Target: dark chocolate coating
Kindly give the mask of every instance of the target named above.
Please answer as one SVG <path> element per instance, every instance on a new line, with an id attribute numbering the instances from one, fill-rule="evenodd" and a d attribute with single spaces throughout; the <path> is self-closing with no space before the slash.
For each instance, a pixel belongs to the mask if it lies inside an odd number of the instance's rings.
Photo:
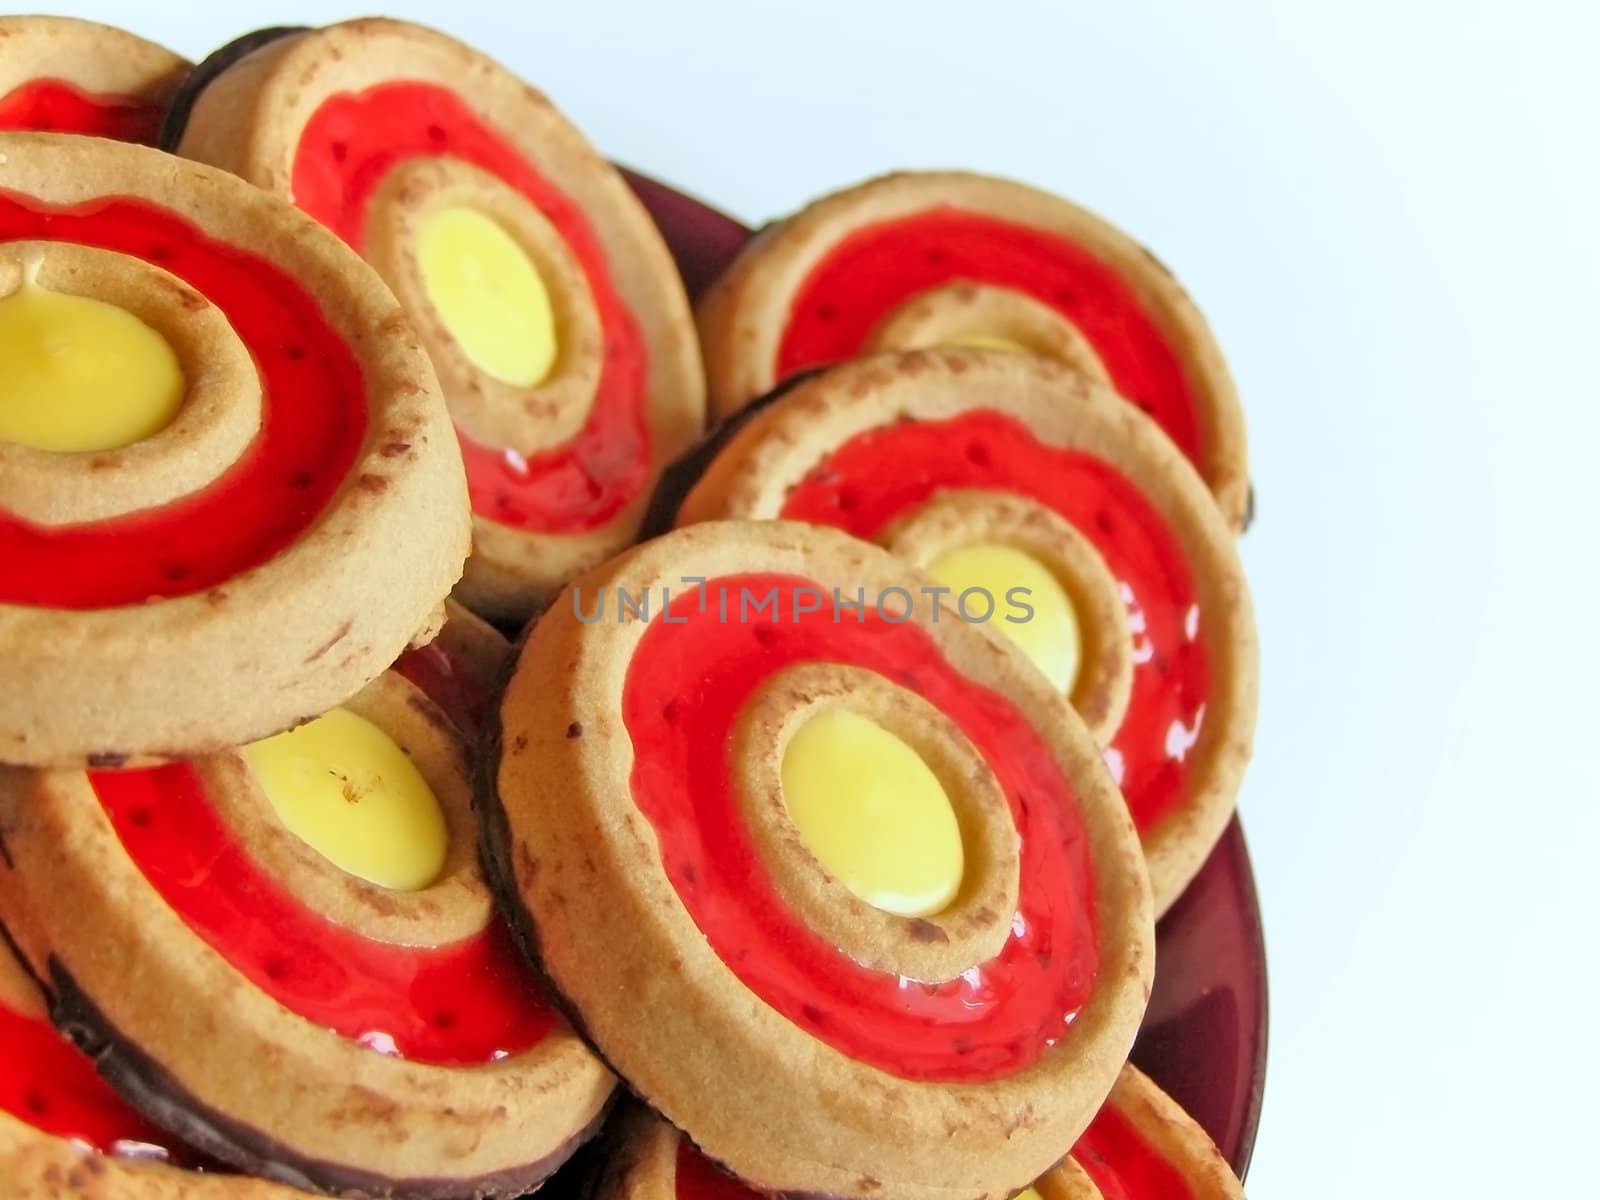
<path id="1" fill-rule="evenodd" d="M 609 1103 L 591 1124 L 548 1155 L 524 1165 L 472 1178 L 395 1178 L 301 1155 L 259 1130 L 208 1108 L 185 1090 L 169 1071 L 113 1026 L 60 961 L 52 956 L 48 963 L 51 1018 L 93 1060 L 100 1074 L 143 1114 L 203 1154 L 256 1176 L 305 1190 L 361 1200 L 475 1200 L 519 1196 L 535 1190 L 600 1130 L 609 1112 Z"/>
<path id="2" fill-rule="evenodd" d="M 701 440 L 663 469 L 653 491 L 643 519 L 639 540 L 644 541 L 669 533 L 674 526 L 678 510 L 688 493 L 734 436 L 754 417 L 800 384 L 819 374 L 827 368 L 812 368 L 793 375 L 724 420 L 705 434 Z"/>
<path id="3" fill-rule="evenodd" d="M 287 36 L 309 31 L 309 26 L 281 26 L 261 29 L 236 38 L 209 55 L 191 70 L 174 95 L 158 136 L 157 146 L 166 152 L 175 153 L 185 131 L 194 106 L 203 90 L 222 73 L 253 51 Z"/>

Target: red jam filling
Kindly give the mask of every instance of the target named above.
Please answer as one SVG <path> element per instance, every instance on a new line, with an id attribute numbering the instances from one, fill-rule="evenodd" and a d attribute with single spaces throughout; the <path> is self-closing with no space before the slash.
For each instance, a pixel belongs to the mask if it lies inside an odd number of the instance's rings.
<path id="1" fill-rule="evenodd" d="M 1128 1118 L 1108 1103 L 1094 1119 L 1072 1150 L 1072 1156 L 1096 1184 L 1104 1200 L 1191 1200 L 1192 1192 L 1182 1174 L 1146 1141 Z"/>
<path id="2" fill-rule="evenodd" d="M 436 948 L 402 947 L 367 939 L 310 910 L 255 862 L 217 815 L 193 766 L 180 764 L 145 770 L 90 773 L 91 782 L 130 858 L 185 923 L 257 987 L 300 1016 L 379 1051 L 417 1062 L 461 1066 L 477 1065 L 528 1051 L 554 1029 L 558 1018 L 531 979 L 503 920 L 495 915 L 482 933 L 455 944 Z M 459 723 L 468 712 L 482 710 L 483 698 L 458 669 L 442 673 L 428 650 L 408 653 L 398 669 L 427 692 L 433 678 L 449 678 L 451 690 L 430 696 Z"/>
<path id="3" fill-rule="evenodd" d="M 92 1060 L 72 1046 L 48 1021 L 18 1013 L 0 1001 L 0 1046 L 6 1048 L 0 1058 L 0 1110 L 47 1134 L 82 1142 L 104 1153 L 123 1153 L 151 1157 L 168 1157 L 162 1146 L 167 1137 L 129 1108 L 95 1071 Z"/>
<path id="4" fill-rule="evenodd" d="M 24 83 L 0 98 L 0 130 L 75 133 L 147 145 L 155 144 L 165 113 L 163 106 L 128 97 L 93 95 L 67 82 L 53 79 L 39 79 Z"/>
<path id="5" fill-rule="evenodd" d="M 688 1137 L 682 1136 L 679 1141 L 675 1165 L 675 1200 L 754 1200 L 760 1195 L 709 1161 L 693 1144 Z"/>
<path id="6" fill-rule="evenodd" d="M 776 371 L 780 381 L 799 371 L 857 356 L 876 325 L 917 294 L 959 280 L 972 280 L 1022 292 L 1054 309 L 1074 324 L 1099 355 L 1117 391 L 1153 417 L 1192 461 L 1199 461 L 1201 439 L 1196 400 L 1174 349 L 1129 282 L 1107 263 L 1063 237 L 992 217 L 946 207 L 862 228 L 839 241 L 817 263 L 796 294 L 778 351 Z"/>
<path id="7" fill-rule="evenodd" d="M 517 447 L 482 446 L 458 430 L 474 512 L 502 524 L 537 533 L 570 533 L 595 528 L 612 519 L 640 494 L 651 473 L 650 433 L 647 422 L 648 350 L 637 321 L 615 288 L 603 244 L 581 208 L 547 179 L 455 93 L 439 86 L 413 82 L 397 82 L 330 97 L 312 115 L 298 143 L 291 184 L 296 204 L 360 251 L 370 202 L 386 175 L 396 166 L 414 158 L 447 156 L 478 166 L 518 191 L 556 228 L 582 268 L 602 329 L 604 359 L 596 393 L 583 428 L 563 445 L 524 457 Z"/>
<path id="8" fill-rule="evenodd" d="M 657 832 L 664 870 L 713 951 L 750 990 L 793 1023 L 844 1054 L 903 1078 L 953 1083 L 987 1080 L 1025 1070 L 1061 1038 L 1092 994 L 1099 967 L 1092 870 L 1080 809 L 1049 748 L 1010 702 L 956 672 L 922 628 L 878 617 L 870 597 L 862 620 L 824 593 L 819 611 L 795 615 L 819 590 L 803 579 L 767 574 L 732 575 L 672 598 L 670 623 L 657 618 L 641 640 L 626 674 L 622 710 L 634 751 L 632 798 Z M 1008 801 L 1021 839 L 1019 901 L 1011 935 L 998 955 L 951 982 L 927 985 L 865 968 L 820 937 L 786 905 L 761 863 L 741 813 L 728 758 L 738 715 L 759 685 L 784 667 L 811 662 L 841 663 L 869 669 L 923 696 L 958 725 L 993 770 Z M 775 590 L 777 609 L 743 622 L 738 611 L 743 588 L 757 601 Z"/>
<path id="9" fill-rule="evenodd" d="M 165 506 L 92 523 L 54 527 L 36 526 L 0 509 L 0 603 L 83 610 L 119 607 L 202 592 L 270 560 L 294 543 L 316 521 L 351 471 L 368 427 L 365 388 L 360 365 L 313 298 L 278 266 L 250 251 L 212 239 L 188 221 L 162 208 L 134 199 L 110 199 L 61 208 L 0 190 L 0 242 L 35 239 L 73 243 L 123 253 L 159 266 L 203 294 L 224 314 L 258 366 L 262 390 L 262 430 L 237 462 L 210 486 Z"/>
<path id="10" fill-rule="evenodd" d="M 781 516 L 839 527 L 867 540 L 875 539 L 889 522 L 918 508 L 939 491 L 956 488 L 983 489 L 1018 494 L 1053 509 L 1090 540 L 1124 590 L 1134 644 L 1133 686 L 1127 712 L 1106 753 L 1139 829 L 1146 832 L 1183 802 L 1188 780 L 1187 755 L 1198 736 L 1209 687 L 1209 665 L 1199 634 L 1201 615 L 1183 551 L 1161 517 L 1128 480 L 1108 464 L 1084 453 L 1045 446 L 1017 418 L 981 409 L 945 421 L 904 421 L 855 435 L 817 465 L 788 495 Z"/>

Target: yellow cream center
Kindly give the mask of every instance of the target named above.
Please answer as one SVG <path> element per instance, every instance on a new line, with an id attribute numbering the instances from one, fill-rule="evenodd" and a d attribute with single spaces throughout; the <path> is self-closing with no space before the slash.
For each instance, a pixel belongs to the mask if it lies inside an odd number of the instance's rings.
<path id="1" fill-rule="evenodd" d="M 427 218 L 418 233 L 417 254 L 425 291 L 449 333 L 474 366 L 501 382 L 518 387 L 533 387 L 545 379 L 554 365 L 558 349 L 554 313 L 546 285 L 528 255 L 499 224 L 474 209 L 448 207 Z"/>
<path id="2" fill-rule="evenodd" d="M 1035 1187 L 1029 1187 L 1024 1189 L 1015 1196 L 1012 1200 L 1042 1200 L 1042 1197 Z"/>
<path id="3" fill-rule="evenodd" d="M 127 310 L 93 298 L 49 291 L 29 281 L 0 300 L 0 440 L 51 452 L 101 452 L 125 447 L 158 433 L 173 420 L 182 405 L 186 385 L 177 355 L 163 337 Z"/>
<path id="4" fill-rule="evenodd" d="M 448 829 L 437 798 L 412 761 L 380 727 L 350 711 L 338 708 L 300 727 L 249 745 L 242 751 L 246 763 L 284 825 L 338 867 L 359 878 L 394 890 L 413 891 L 429 887 L 443 870 L 448 850 Z"/>
<path id="5" fill-rule="evenodd" d="M 1013 547 L 996 544 L 976 544 L 948 550 L 929 565 L 930 572 L 956 594 L 975 587 L 991 596 L 995 610 L 989 620 L 1019 646 L 1059 691 L 1070 694 L 1078 675 L 1082 649 L 1081 633 L 1074 607 L 1056 575 L 1037 559 Z M 975 616 L 988 607 L 974 599 L 967 607 Z"/>
<path id="6" fill-rule="evenodd" d="M 794 733 L 785 750 L 781 771 L 784 802 L 804 841 L 826 869 L 861 899 L 887 912 L 910 917 L 933 915 L 946 907 L 959 891 L 965 865 L 961 834 L 949 797 L 930 768 L 910 746 L 872 721 L 844 709 L 827 709 L 811 717 Z"/>
<path id="7" fill-rule="evenodd" d="M 1027 354 L 1033 353 L 1029 347 L 1012 338 L 1001 335 L 976 332 L 957 335 L 946 339 L 940 345 L 953 348 L 993 350 Z"/>

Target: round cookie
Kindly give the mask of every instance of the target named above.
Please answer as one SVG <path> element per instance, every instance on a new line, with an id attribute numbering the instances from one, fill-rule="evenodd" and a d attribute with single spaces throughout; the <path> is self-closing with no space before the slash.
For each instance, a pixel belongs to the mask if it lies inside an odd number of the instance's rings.
<path id="1" fill-rule="evenodd" d="M 44 16 L 0 16 L 0 130 L 73 133 L 154 145 L 169 104 L 190 66 L 173 52 L 120 29 L 71 18 Z"/>
<path id="2" fill-rule="evenodd" d="M 0 938 L 0 1043 L 7 1048 L 0 1060 L 0 1179 L 5 1179 L 8 1200 L 216 1200 L 292 1200 L 301 1193 L 249 1178 L 199 1174 L 181 1168 L 185 1151 L 129 1107 L 95 1072 L 93 1063 L 52 1027 L 40 992 Z"/>
<path id="3" fill-rule="evenodd" d="M 1126 1066 L 1102 1109 L 1074 1147 L 1073 1157 L 1105 1197 L 1118 1200 L 1244 1200 L 1243 1188 L 1205 1131 L 1153 1082 L 1131 1065 Z"/>
<path id="4" fill-rule="evenodd" d="M 1203 317 L 1168 270 L 1149 252 L 1111 224 L 1057 196 L 1008 180 L 961 172 L 908 172 L 881 177 L 824 197 L 754 237 L 724 275 L 700 300 L 698 317 L 712 411 L 726 416 L 800 371 L 864 354 L 941 346 L 1001 347 L 1046 356 L 1083 370 L 1115 389 L 1152 417 L 1195 464 L 1234 528 L 1248 521 L 1249 487 L 1244 419 L 1225 361 Z"/>
<path id="5" fill-rule="evenodd" d="M 293 202 L 330 227 L 379 269 L 417 325 L 438 371 L 460 439 L 474 512 L 474 551 L 458 596 L 480 613 L 509 621 L 524 618 L 563 581 L 632 542 L 656 472 L 696 437 L 703 423 L 704 388 L 692 319 L 681 280 L 661 237 L 624 181 L 544 97 L 484 55 L 426 27 L 370 18 L 310 31 L 279 30 L 241 40 L 202 66 L 167 139 L 178 153 L 223 167 Z"/>
<path id="6" fill-rule="evenodd" d="M 274 732 L 343 701 L 381 673 L 411 640 L 430 636 L 468 548 L 468 519 L 462 471 L 432 368 L 381 280 L 335 239 L 289 206 L 221 172 L 146 149 L 85 137 L 0 133 L 0 448 L 0 651 L 17 686 L 0 689 L 0 763 L 108 766 L 222 749 Z"/>
<path id="7" fill-rule="evenodd" d="M 470 753 L 486 680 L 501 668 L 504 639 L 456 609 L 437 642 L 408 654 L 344 708 L 236 752 L 144 770 L 0 773 L 0 920 L 49 995 L 49 1014 L 95 1059 L 106 1078 L 148 1116 L 206 1154 L 259 1176 L 313 1191 L 402 1197 L 515 1196 L 536 1187 L 600 1126 L 613 1079 L 558 1015 L 519 957 L 480 872 Z"/>
<path id="8" fill-rule="evenodd" d="M 1037 662 L 1051 672 L 1066 657 L 1077 663 L 1067 694 L 1099 737 L 1144 842 L 1158 914 L 1179 895 L 1226 826 L 1250 752 L 1256 714 L 1257 650 L 1248 592 L 1230 532 L 1192 469 L 1152 421 L 1074 369 L 1038 357 L 981 350 L 933 350 L 852 360 L 791 386 L 730 436 L 678 509 L 678 521 L 785 518 L 833 525 L 886 546 L 938 576 L 956 613 L 1022 638 Z"/>
<path id="9" fill-rule="evenodd" d="M 1150 987 L 1153 947 L 1147 880 L 1128 815 L 1086 729 L 1006 639 L 940 615 L 926 594 L 927 577 L 879 549 L 834 531 L 792 523 L 724 522 L 682 529 L 619 556 L 560 595 L 529 634 L 500 706 L 500 757 L 485 804 L 486 860 L 523 936 L 595 1045 L 638 1094 L 691 1134 L 707 1153 L 766 1191 L 944 1200 L 1007 1196 L 1059 1160 L 1098 1107 L 1126 1056 Z"/>

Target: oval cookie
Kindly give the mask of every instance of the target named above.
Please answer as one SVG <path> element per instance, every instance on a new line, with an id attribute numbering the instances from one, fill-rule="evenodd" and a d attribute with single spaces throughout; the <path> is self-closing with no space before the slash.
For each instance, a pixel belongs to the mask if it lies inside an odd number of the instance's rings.
<path id="1" fill-rule="evenodd" d="M 703 422 L 703 380 L 687 298 L 663 240 L 621 177 L 542 96 L 487 57 L 432 30 L 395 20 L 363 20 L 251 39 L 201 69 L 202 83 L 173 142 L 179 153 L 224 167 L 293 202 L 332 229 L 377 267 L 416 322 L 440 376 L 460 440 L 474 512 L 474 551 L 459 596 L 479 611 L 508 621 L 524 617 L 561 582 L 632 541 L 655 473 L 695 437 Z"/>
<path id="2" fill-rule="evenodd" d="M 520 960 L 480 873 L 469 753 L 484 686 L 506 652 L 503 640 L 458 610 L 437 643 L 408 654 L 352 701 L 306 725 L 232 753 L 145 770 L 0 773 L 0 820 L 7 854 L 0 868 L 0 919 L 49 993 L 51 1016 L 96 1058 L 104 1075 L 146 1114 L 208 1155 L 267 1178 L 311 1190 L 404 1197 L 516 1196 L 538 1185 L 600 1124 L 613 1080 L 558 1016 Z"/>
<path id="3" fill-rule="evenodd" d="M 698 318 L 713 412 L 726 416 L 800 371 L 865 354 L 941 346 L 1005 347 L 1062 361 L 1108 384 L 1154 419 L 1196 466 L 1234 527 L 1246 521 L 1249 493 L 1245 423 L 1224 359 L 1202 315 L 1164 265 L 1119 229 L 1064 199 L 1010 180 L 957 172 L 905 172 L 878 178 L 825 197 L 758 234 L 700 302 Z"/>
<path id="4" fill-rule="evenodd" d="M 977 350 L 942 350 L 856 360 L 797 383 L 734 433 L 681 504 L 679 523 L 728 518 L 785 518 L 835 526 L 884 545 L 936 574 L 957 617 L 985 622 L 1017 638 L 1059 687 L 1062 659 L 1075 662 L 1067 693 L 1096 731 L 1143 840 L 1159 913 L 1179 895 L 1226 826 L 1249 755 L 1256 713 L 1257 650 L 1248 592 L 1230 533 L 1193 470 L 1150 420 L 1073 369 L 1037 357 Z"/>
<path id="5" fill-rule="evenodd" d="M 0 452 L 0 649 L 15 687 L 0 688 L 0 763 L 108 766 L 224 748 L 273 732 L 343 701 L 383 671 L 413 638 L 429 636 L 464 558 L 469 530 L 461 468 L 430 364 L 381 280 L 344 247 L 295 210 L 223 173 L 139 147 L 58 135 L 0 134 Z"/>
<path id="6" fill-rule="evenodd" d="M 963 1199 L 1010 1194 L 1060 1158 L 1104 1098 L 1129 1048 L 1151 983 L 1152 937 L 1147 882 L 1130 822 L 1091 738 L 1064 703 L 1005 639 L 941 616 L 922 589 L 928 578 L 866 542 L 796 523 L 726 522 L 685 528 L 618 557 L 558 597 L 528 638 L 500 707 L 500 755 L 486 831 L 489 862 L 523 932 L 590 1038 L 634 1090 L 688 1131 L 708 1153 L 766 1191 Z"/>

